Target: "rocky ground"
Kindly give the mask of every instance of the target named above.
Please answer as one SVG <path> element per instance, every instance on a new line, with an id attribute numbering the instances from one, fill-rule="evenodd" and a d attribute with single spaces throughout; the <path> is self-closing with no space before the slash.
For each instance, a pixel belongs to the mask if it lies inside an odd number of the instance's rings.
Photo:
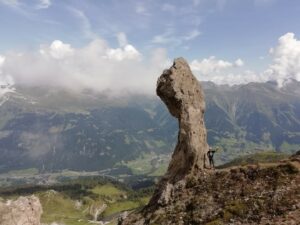
<path id="1" fill-rule="evenodd" d="M 299 172 L 300 164 L 300 156 L 288 161 L 277 164 L 270 164 L 252 165 L 227 169 L 211 171 L 205 171 L 188 176 L 185 180 L 174 185 L 170 194 L 171 201 L 167 204 L 162 203 L 156 204 L 150 204 L 140 212 L 134 213 L 128 217 L 124 224 L 141 224 L 156 225 L 160 224 L 169 225 L 198 225 L 249 224 L 262 224 L 267 225 L 300 224 L 300 176 Z"/>

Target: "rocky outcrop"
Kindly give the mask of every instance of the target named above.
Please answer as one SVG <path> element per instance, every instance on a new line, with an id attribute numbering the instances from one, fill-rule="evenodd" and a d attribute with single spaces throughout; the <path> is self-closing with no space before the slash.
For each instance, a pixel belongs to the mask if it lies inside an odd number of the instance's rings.
<path id="1" fill-rule="evenodd" d="M 128 220 L 130 225 L 156 225 L 160 224 L 167 225 L 228 225 L 232 224 L 237 225 L 293 225 L 300 224 L 300 172 L 299 174 L 300 162 L 290 162 L 283 163 L 240 167 L 218 170 L 199 176 L 192 176 L 187 179 L 185 185 L 179 190 L 172 193 L 172 202 L 153 211 L 146 211 L 129 215 Z"/>
<path id="2" fill-rule="evenodd" d="M 204 119 L 205 103 L 202 89 L 198 81 L 193 75 L 187 62 L 182 57 L 174 60 L 173 66 L 169 69 L 164 71 L 162 75 L 159 78 L 157 84 L 157 94 L 166 105 L 171 114 L 178 119 L 179 125 L 178 141 L 171 160 L 166 176 L 169 182 L 173 183 L 180 180 L 195 170 L 204 169 L 206 158 L 206 153 L 208 149 L 206 129 L 204 123 Z"/>
<path id="3" fill-rule="evenodd" d="M 192 74 L 186 61 L 181 58 L 175 60 L 173 65 L 169 70 L 165 70 L 158 80 L 157 87 L 157 94 L 167 106 L 171 114 L 179 120 L 179 128 L 178 141 L 166 174 L 159 183 L 148 205 L 140 211 L 131 214 L 119 223 L 123 225 L 213 225 L 236 224 L 244 225 L 261 224 L 265 225 L 270 224 L 300 224 L 300 204 L 300 181 L 299 170 L 300 166 L 297 155 L 287 161 L 276 164 L 258 166 L 238 167 L 220 170 L 206 170 L 206 154 L 208 147 L 206 140 L 206 132 L 203 120 L 205 106 L 202 91 L 196 79 Z"/>
<path id="4" fill-rule="evenodd" d="M 208 150 L 207 137 L 206 129 L 204 123 L 204 119 L 205 103 L 202 89 L 198 81 L 193 75 L 187 62 L 182 58 L 174 59 L 174 62 L 170 69 L 165 70 L 159 78 L 157 82 L 157 87 L 156 91 L 158 95 L 166 105 L 170 113 L 178 119 L 179 126 L 178 139 L 175 149 L 166 174 L 159 183 L 156 190 L 146 209 L 151 211 L 160 206 L 164 206 L 168 204 L 172 201 L 172 196 L 174 192 L 180 191 L 185 184 L 186 176 L 194 174 L 198 174 L 205 169 L 206 161 L 206 154 Z"/>
<path id="5" fill-rule="evenodd" d="M 148 205 L 144 208 L 143 213 L 144 217 L 139 220 L 131 219 L 135 217 L 130 217 L 123 222 L 123 224 L 148 224 L 148 220 L 154 212 L 169 205 L 173 201 L 175 193 L 180 193 L 185 189 L 186 179 L 194 174 L 205 174 L 204 170 L 207 163 L 206 154 L 208 150 L 207 135 L 204 120 L 205 103 L 202 89 L 198 81 L 194 76 L 186 60 L 182 58 L 177 58 L 174 62 L 170 69 L 165 70 L 158 80 L 156 90 L 157 94 L 166 105 L 171 115 L 178 119 L 179 126 L 178 139 L 173 155 L 166 174 L 161 180 L 157 186 L 155 192 Z"/>
<path id="6" fill-rule="evenodd" d="M 202 173 L 207 163 L 206 154 L 208 150 L 207 135 L 204 120 L 205 103 L 202 89 L 197 79 L 194 77 L 186 60 L 182 58 L 174 59 L 174 62 L 170 69 L 165 70 L 158 80 L 156 90 L 157 94 L 166 105 L 170 113 L 178 119 L 179 126 L 178 139 L 175 149 L 166 174 L 161 180 L 157 187 L 157 188 L 146 209 L 151 211 L 158 207 L 168 205 L 172 200 L 172 196 L 174 192 L 180 191 L 185 184 L 185 178 L 189 175 Z"/>
<path id="7" fill-rule="evenodd" d="M 34 196 L 30 196 L 28 197 L 20 197 L 16 200 L 15 201 L 9 200 L 5 202 L 0 202 L 0 225 L 40 225 L 40 220 L 42 212 L 42 207 L 40 202 L 38 198 Z"/>

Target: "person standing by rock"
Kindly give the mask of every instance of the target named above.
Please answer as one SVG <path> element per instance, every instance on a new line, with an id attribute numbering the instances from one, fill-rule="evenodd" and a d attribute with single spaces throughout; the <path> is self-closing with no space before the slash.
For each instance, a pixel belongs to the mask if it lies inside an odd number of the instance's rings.
<path id="1" fill-rule="evenodd" d="M 213 147 L 209 147 L 209 152 L 208 150 L 207 155 L 209 160 L 210 168 L 213 169 L 215 168 L 214 163 L 214 157 L 213 159 L 215 152 L 218 150 L 211 148 Z"/>
<path id="2" fill-rule="evenodd" d="M 215 148 L 209 147 L 209 151 L 207 153 L 209 163 L 210 167 L 208 168 L 213 169 L 215 168 L 214 158 L 214 154 L 221 149 L 219 148 L 221 147 L 217 147 Z"/>

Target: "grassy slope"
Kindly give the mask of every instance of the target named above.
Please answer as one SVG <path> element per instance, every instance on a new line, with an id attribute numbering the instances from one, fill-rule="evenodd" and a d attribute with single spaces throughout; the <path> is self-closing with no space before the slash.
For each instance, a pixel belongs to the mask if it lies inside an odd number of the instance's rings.
<path id="1" fill-rule="evenodd" d="M 271 151 L 264 151 L 266 152 L 261 152 L 240 157 L 237 158 L 228 163 L 227 163 L 217 167 L 220 168 L 226 168 L 234 166 L 238 166 L 242 165 L 262 163 L 269 163 L 278 162 L 289 157 L 289 155 L 284 153 L 279 153 Z"/>
<path id="2" fill-rule="evenodd" d="M 56 193 L 49 191 L 45 192 L 42 192 L 37 194 L 37 195 L 40 199 L 43 208 L 42 221 L 44 223 L 50 223 L 55 221 L 55 222 L 68 224 L 73 225 L 80 225 L 87 224 L 86 216 L 88 216 L 80 209 L 76 209 L 75 206 L 75 201 L 65 195 L 60 193 Z"/>
<path id="3" fill-rule="evenodd" d="M 108 206 L 102 214 L 102 218 L 108 217 L 112 217 L 125 210 L 131 210 L 145 205 L 149 201 L 150 193 L 134 192 L 117 184 L 107 182 L 95 183 L 87 181 L 81 181 L 78 183 L 82 186 L 70 186 L 77 182 L 75 181 L 69 186 L 65 186 L 62 188 L 56 188 L 56 191 L 51 189 L 34 190 L 30 192 L 30 189 L 27 194 L 34 194 L 38 196 L 41 202 L 43 208 L 42 223 L 50 224 L 54 222 L 70 225 L 84 225 L 89 224 L 89 220 L 93 220 L 93 208 L 98 207 L 98 208 L 105 204 Z M 24 195 L 24 192 L 19 192 L 17 188 L 16 191 L 9 194 L 1 194 L 4 198 L 9 199 L 15 198 L 19 195 Z"/>
<path id="4" fill-rule="evenodd" d="M 152 152 L 151 153 L 143 154 L 138 158 L 134 160 L 123 162 L 121 165 L 128 167 L 132 172 L 135 175 L 147 175 L 152 177 L 164 175 L 167 169 L 169 163 L 170 157 L 170 155 L 164 154 L 156 154 Z"/>

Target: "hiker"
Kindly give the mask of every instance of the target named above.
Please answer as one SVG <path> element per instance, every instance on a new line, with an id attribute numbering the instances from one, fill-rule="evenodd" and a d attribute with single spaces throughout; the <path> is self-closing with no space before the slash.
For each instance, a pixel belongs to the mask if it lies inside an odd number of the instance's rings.
<path id="1" fill-rule="evenodd" d="M 214 168 L 214 161 L 213 157 L 216 151 L 217 150 L 215 150 L 211 147 L 209 147 L 209 152 L 208 150 L 207 155 L 209 159 L 210 168 Z"/>

